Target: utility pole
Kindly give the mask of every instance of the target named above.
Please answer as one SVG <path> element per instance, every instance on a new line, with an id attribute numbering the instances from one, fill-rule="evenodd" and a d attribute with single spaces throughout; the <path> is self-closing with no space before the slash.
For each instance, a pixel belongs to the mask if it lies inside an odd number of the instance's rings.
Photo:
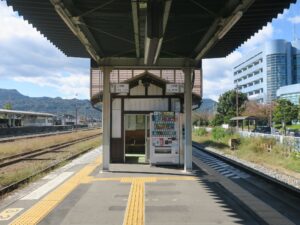
<path id="1" fill-rule="evenodd" d="M 78 113 L 77 102 L 76 104 L 78 94 L 76 92 L 75 97 L 75 128 L 77 131 L 78 119 Z"/>
<path id="2" fill-rule="evenodd" d="M 238 103 L 239 105 L 238 96 L 239 98 L 238 93 L 239 95 L 238 90 L 238 85 L 237 83 L 236 90 L 236 117 L 240 116 L 239 115 L 239 108 Z M 238 131 L 239 126 L 239 122 L 237 117 L 236 122 L 236 128 Z"/>
<path id="3" fill-rule="evenodd" d="M 272 129 L 272 109 L 273 105 L 272 104 L 272 99 L 270 102 L 270 113 L 269 118 L 270 116 L 269 120 L 269 124 L 271 129 Z"/>

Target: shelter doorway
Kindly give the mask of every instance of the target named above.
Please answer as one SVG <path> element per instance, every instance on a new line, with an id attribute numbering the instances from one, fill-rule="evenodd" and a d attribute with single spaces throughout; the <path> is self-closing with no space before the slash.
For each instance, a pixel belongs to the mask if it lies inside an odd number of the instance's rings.
<path id="1" fill-rule="evenodd" d="M 147 163 L 148 159 L 147 154 L 149 134 L 150 134 L 149 127 L 149 115 L 145 114 L 124 114 L 124 136 L 125 138 L 124 143 L 124 152 L 125 160 L 124 158 L 125 163 Z"/>

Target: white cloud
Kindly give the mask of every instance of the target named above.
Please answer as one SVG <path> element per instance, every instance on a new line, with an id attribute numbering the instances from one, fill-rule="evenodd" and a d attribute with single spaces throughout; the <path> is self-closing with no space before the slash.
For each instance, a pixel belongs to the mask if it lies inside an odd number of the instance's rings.
<path id="1" fill-rule="evenodd" d="M 212 59 L 203 59 L 203 84 L 204 98 L 211 98 L 214 100 L 218 100 L 220 94 L 221 94 L 228 90 L 233 88 L 232 73 L 232 69 L 234 65 L 242 56 L 239 51 L 236 51 L 224 58 Z"/>
<path id="2" fill-rule="evenodd" d="M 211 98 L 214 100 L 218 100 L 219 96 L 226 91 L 234 88 L 233 80 L 233 76 L 232 69 L 241 58 L 245 54 L 261 45 L 265 42 L 272 39 L 274 32 L 273 26 L 269 23 L 245 42 L 240 48 L 224 58 L 210 59 L 203 59 L 203 86 L 204 98 Z"/>
<path id="3" fill-rule="evenodd" d="M 269 23 L 256 33 L 244 43 L 241 47 L 241 51 L 244 52 L 248 52 L 258 47 L 267 41 L 271 40 L 273 36 L 274 32 L 274 29 L 271 23 Z"/>
<path id="4" fill-rule="evenodd" d="M 233 86 L 232 81 L 230 77 L 225 77 L 215 81 L 206 79 L 203 80 L 204 91 L 207 93 L 204 96 L 204 98 L 208 98 L 218 101 L 220 95 L 225 92 L 233 88 Z"/>
<path id="5" fill-rule="evenodd" d="M 51 87 L 58 96 L 66 98 L 73 98 L 76 92 L 82 98 L 89 98 L 89 60 L 85 59 L 73 58 L 67 57 L 54 46 L 34 28 L 20 17 L 13 11 L 11 7 L 7 7 L 5 2 L 0 1 L 0 13 L 1 17 L 0 24 L 0 56 L 0 78 L 12 79 L 13 81 L 33 84 L 44 87 Z"/>
<path id="6" fill-rule="evenodd" d="M 289 11 L 288 9 L 284 9 L 283 13 L 279 14 L 278 15 L 276 19 L 279 20 L 285 19 Z"/>
<path id="7" fill-rule="evenodd" d="M 289 17 L 288 20 L 289 21 L 294 24 L 299 24 L 300 22 L 300 16 L 296 16 L 292 17 Z"/>
<path id="8" fill-rule="evenodd" d="M 41 87 L 50 87 L 55 89 L 59 92 L 61 96 L 64 96 L 64 98 L 73 98 L 77 95 L 78 95 L 82 98 L 88 98 L 89 88 L 89 77 L 84 74 L 74 74 L 67 76 L 59 75 L 47 76 L 31 77 L 17 76 L 13 78 L 14 81 L 19 82 L 24 82 L 34 84 Z"/>
<path id="9" fill-rule="evenodd" d="M 31 25 L 27 22 L 23 20 L 23 18 L 18 16 L 17 13 L 13 11 L 12 7 L 7 7 L 5 2 L 1 1 L 0 4 L 0 12 L 1 18 L 0 23 L 1 29 L 0 36 L 0 40 L 3 41 L 10 39 L 13 37 L 22 37 L 31 38 L 35 40 L 36 41 L 44 41 L 44 39 L 38 31 Z"/>

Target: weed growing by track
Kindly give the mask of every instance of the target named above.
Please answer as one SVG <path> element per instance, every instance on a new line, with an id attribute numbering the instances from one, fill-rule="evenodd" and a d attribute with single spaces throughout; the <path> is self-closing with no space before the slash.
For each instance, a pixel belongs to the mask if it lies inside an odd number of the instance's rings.
<path id="1" fill-rule="evenodd" d="M 223 128 L 219 128 L 209 133 L 203 135 L 199 135 L 199 132 L 193 132 L 193 140 L 202 144 L 206 146 L 215 148 L 224 152 L 224 153 L 236 156 L 239 158 L 262 165 L 282 172 L 300 178 L 300 153 L 292 152 L 290 148 L 281 144 L 277 143 L 274 139 L 258 138 L 243 138 L 229 131 L 221 130 Z M 230 138 L 238 138 L 240 143 L 236 150 L 230 150 L 228 143 Z"/>

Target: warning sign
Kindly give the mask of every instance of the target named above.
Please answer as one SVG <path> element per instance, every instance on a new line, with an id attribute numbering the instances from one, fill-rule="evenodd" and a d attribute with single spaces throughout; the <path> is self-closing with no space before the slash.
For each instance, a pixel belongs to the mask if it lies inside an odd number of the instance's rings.
<path id="1" fill-rule="evenodd" d="M 24 209 L 22 208 L 9 208 L 7 209 L 6 209 L 0 213 L 0 221 L 4 221 L 9 220 L 21 211 Z"/>

